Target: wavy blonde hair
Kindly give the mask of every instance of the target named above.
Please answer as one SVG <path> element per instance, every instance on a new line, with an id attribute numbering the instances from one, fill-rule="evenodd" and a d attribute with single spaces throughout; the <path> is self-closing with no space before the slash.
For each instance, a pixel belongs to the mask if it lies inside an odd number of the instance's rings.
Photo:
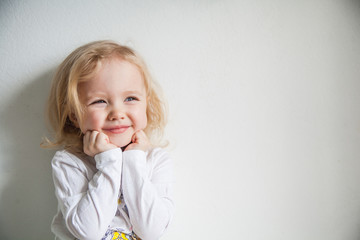
<path id="1" fill-rule="evenodd" d="M 82 46 L 73 51 L 59 66 L 53 79 L 47 106 L 47 114 L 48 121 L 54 131 L 53 141 L 46 138 L 40 146 L 47 148 L 60 147 L 76 149 L 78 153 L 82 151 L 82 143 L 83 135 L 81 131 L 71 120 L 73 116 L 77 116 L 79 122 L 81 122 L 83 107 L 80 102 L 78 94 L 78 84 L 88 80 L 96 74 L 102 62 L 113 57 L 117 57 L 136 65 L 143 77 L 147 96 L 147 107 L 146 112 L 148 121 L 147 126 L 144 130 L 154 145 L 160 145 L 166 123 L 166 105 L 163 99 L 161 89 L 151 76 L 145 63 L 141 57 L 132 49 L 112 41 L 105 40 L 92 42 Z"/>

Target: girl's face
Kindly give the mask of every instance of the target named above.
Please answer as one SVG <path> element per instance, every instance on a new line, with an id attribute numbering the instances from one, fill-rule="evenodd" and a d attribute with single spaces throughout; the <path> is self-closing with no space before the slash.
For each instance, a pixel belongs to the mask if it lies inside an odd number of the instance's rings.
<path id="1" fill-rule="evenodd" d="M 82 123 L 76 123 L 83 133 L 94 130 L 102 132 L 108 136 L 111 143 L 119 147 L 123 147 L 130 143 L 133 135 L 138 130 L 143 130 L 147 125 L 147 118 L 146 113 L 147 101 L 146 90 L 144 84 L 144 80 L 140 72 L 136 66 L 124 60 L 115 57 L 108 60 L 103 61 L 100 69 L 94 77 L 85 82 L 79 84 L 78 89 L 80 102 L 85 106 Z"/>

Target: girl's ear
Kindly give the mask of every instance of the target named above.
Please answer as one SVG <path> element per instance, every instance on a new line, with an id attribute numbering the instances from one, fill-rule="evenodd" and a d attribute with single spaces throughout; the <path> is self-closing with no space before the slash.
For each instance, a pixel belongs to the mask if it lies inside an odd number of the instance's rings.
<path id="1" fill-rule="evenodd" d="M 72 112 L 69 116 L 69 117 L 71 121 L 75 126 L 75 127 L 79 128 L 79 124 L 75 114 L 73 113 Z"/>

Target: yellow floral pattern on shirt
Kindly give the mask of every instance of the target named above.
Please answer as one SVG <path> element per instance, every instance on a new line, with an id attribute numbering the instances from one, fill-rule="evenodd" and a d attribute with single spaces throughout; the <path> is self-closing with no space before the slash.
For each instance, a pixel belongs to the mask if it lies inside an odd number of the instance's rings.
<path id="1" fill-rule="evenodd" d="M 112 240 L 129 240 L 124 233 L 114 232 Z"/>

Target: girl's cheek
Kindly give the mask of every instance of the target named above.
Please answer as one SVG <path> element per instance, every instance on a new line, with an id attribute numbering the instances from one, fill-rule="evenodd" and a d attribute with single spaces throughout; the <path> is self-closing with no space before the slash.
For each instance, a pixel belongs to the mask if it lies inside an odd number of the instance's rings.
<path id="1" fill-rule="evenodd" d="M 86 131 L 89 130 L 100 130 L 101 126 L 101 114 L 93 112 L 86 114 L 84 120 L 84 127 Z"/>
<path id="2" fill-rule="evenodd" d="M 141 113 L 137 116 L 138 120 L 138 129 L 136 130 L 142 130 L 146 128 L 147 124 L 147 118 L 146 113 Z"/>

